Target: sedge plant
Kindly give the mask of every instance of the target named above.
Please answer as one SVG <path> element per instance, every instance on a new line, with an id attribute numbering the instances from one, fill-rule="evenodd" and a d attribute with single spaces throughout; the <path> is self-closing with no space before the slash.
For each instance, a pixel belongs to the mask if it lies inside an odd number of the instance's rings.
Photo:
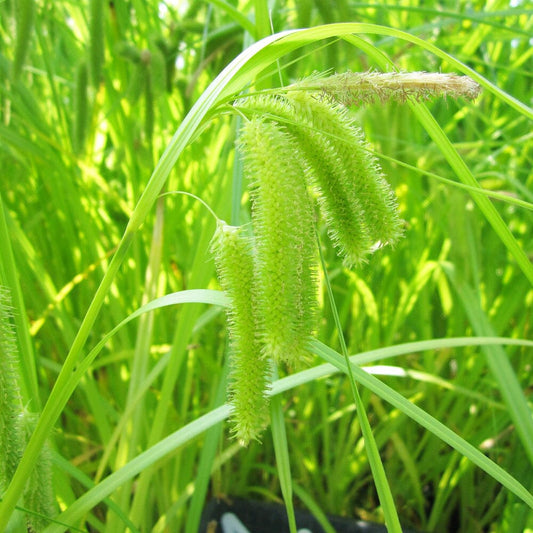
<path id="1" fill-rule="evenodd" d="M 376 161 L 368 151 L 361 132 L 347 116 L 346 108 L 331 98 L 317 98 L 302 91 L 293 91 L 286 95 L 261 97 L 259 113 L 254 107 L 253 98 L 240 107 L 256 113 L 252 119 L 245 122 L 240 143 L 245 172 L 251 175 L 253 238 L 239 238 L 238 229 L 219 229 L 215 247 L 216 262 L 230 300 L 230 332 L 234 370 L 231 376 L 234 433 L 244 445 L 259 435 L 264 423 L 264 408 L 266 401 L 265 361 L 284 362 L 294 366 L 302 361 L 313 332 L 313 316 L 318 303 L 316 282 L 317 258 L 316 228 L 308 190 L 314 189 L 325 216 L 331 238 L 349 266 L 360 263 L 368 253 L 385 244 L 394 244 L 402 233 L 395 199 Z M 393 511 L 393 500 L 355 381 L 348 366 L 356 404 L 380 498 L 386 510 L 385 521 L 391 531 L 401 531 L 397 515 Z M 454 95 L 476 96 L 472 80 L 444 76 L 441 81 L 453 80 Z M 348 355 L 329 282 L 328 293 L 336 320 L 344 356 L 348 365 Z M 435 86 L 421 84 L 417 96 L 435 91 Z M 334 82 L 322 80 L 324 87 L 337 87 L 340 80 L 337 75 Z M 365 86 L 366 77 L 357 76 L 356 87 Z M 379 75 L 368 74 L 379 87 Z M 293 519 L 290 530 L 296 530 Z M 285 500 L 290 489 L 285 487 Z"/>
<path id="2" fill-rule="evenodd" d="M 311 200 L 312 192 L 323 213 L 331 240 L 348 267 L 360 264 L 368 254 L 386 244 L 394 245 L 402 234 L 402 226 L 393 192 L 385 179 L 377 161 L 371 154 L 360 130 L 349 116 L 347 109 L 335 96 L 341 94 L 345 101 L 393 98 L 404 100 L 409 96 L 419 99 L 435 94 L 474 97 L 480 92 L 477 84 L 467 77 L 419 73 L 390 75 L 349 73 L 343 76 L 313 77 L 313 82 L 303 80 L 285 94 L 251 97 L 238 103 L 238 109 L 251 115 L 244 123 L 239 143 L 251 191 L 253 235 L 246 237 L 243 230 L 220 223 L 214 243 L 215 260 L 222 284 L 230 299 L 230 327 L 233 350 L 232 402 L 234 407 L 233 430 L 243 445 L 258 437 L 264 424 L 268 359 L 294 367 L 302 363 L 308 350 L 307 343 L 316 330 L 318 252 L 315 215 Z"/>
<path id="3" fill-rule="evenodd" d="M 388 25 L 336 24 L 278 33 L 257 41 L 235 58 L 216 59 L 217 44 L 231 42 L 240 23 L 257 40 L 270 32 L 264 17 L 256 26 L 228 4 L 219 3 L 232 20 L 222 37 L 189 19 L 169 36 L 138 1 L 135 25 L 123 3 L 94 1 L 88 17 L 79 6 L 70 3 L 51 32 L 31 1 L 17 33 L 15 69 L 0 65 L 9 82 L 2 91 L 3 137 L 11 152 L 3 154 L 14 176 L 39 174 L 21 197 L 22 178 L 10 180 L 8 224 L 21 275 L 30 288 L 25 295 L 32 313 L 47 310 L 32 326 L 43 341 L 39 379 L 44 407 L 30 436 L 19 444 L 17 467 L 2 490 L 0 529 L 18 512 L 26 482 L 59 418 L 66 431 L 53 434 L 63 455 L 76 461 L 55 456 L 54 471 L 64 479 L 54 487 L 62 510 L 47 531 L 82 528 L 87 521 L 94 530 L 196 530 L 209 481 L 215 492 L 228 487 L 249 491 L 241 481 L 269 459 L 264 402 L 274 397 L 271 407 L 278 476 L 284 496 L 290 500 L 294 494 L 320 517 L 321 509 L 352 514 L 349 502 L 358 500 L 370 464 L 383 507 L 370 494 L 365 504 L 395 529 L 395 505 L 430 530 L 451 521 L 450 510 L 459 509 L 466 524 L 474 508 L 507 511 L 501 522 L 525 525 L 532 500 L 526 473 L 531 453 L 530 409 L 520 386 L 526 381 L 520 356 L 531 348 L 520 301 L 511 294 L 526 294 L 533 272 L 524 248 L 521 225 L 510 227 L 504 219 L 523 220 L 522 210 L 510 216 L 491 200 L 473 175 L 483 175 L 487 152 L 497 151 L 499 144 L 453 144 L 448 137 L 465 127 L 465 138 L 477 138 L 475 106 L 432 108 L 437 122 L 413 87 L 425 85 L 421 68 L 451 70 L 468 75 L 485 89 L 483 99 L 517 117 L 501 130 L 511 137 L 533 113 L 525 104 L 488 80 L 486 71 L 462 63 L 488 35 L 487 27 L 505 31 L 492 18 L 463 15 L 478 27 L 454 58 L 437 36 L 447 32 L 446 19 L 427 41 L 397 28 L 392 9 Z M 451 169 L 483 216 L 484 245 L 489 252 L 505 250 L 511 260 L 500 265 L 504 273 L 476 285 L 483 269 L 476 257 L 476 234 L 468 224 L 472 211 L 464 212 L 465 231 L 439 245 L 440 228 L 429 228 L 424 242 L 419 218 L 439 204 L 438 189 L 417 197 L 421 189 L 413 178 L 408 195 L 395 179 L 396 200 L 344 104 L 378 102 L 368 113 L 378 115 L 391 97 L 403 102 L 433 141 L 420 140 L 424 157 L 412 164 L 431 180 L 429 169 Z M 274 291 L 261 283 L 264 265 L 288 228 L 270 226 L 275 218 L 260 187 L 272 187 L 257 173 L 256 138 L 264 130 L 263 146 L 282 154 L 290 145 L 295 159 L 285 168 L 299 197 L 297 208 L 311 204 L 303 215 L 313 228 L 321 215 L 336 250 L 342 253 L 350 270 L 343 270 L 325 246 L 326 273 L 319 275 L 317 241 L 299 229 L 288 235 L 305 253 L 294 258 L 304 278 L 293 278 L 293 289 L 280 292 L 297 310 L 287 319 L 288 332 L 299 331 L 306 344 L 266 327 L 264 305 L 277 304 L 278 320 L 286 311 L 281 302 L 270 302 Z M 267 70 L 306 45 L 331 39 L 341 39 L 343 49 L 359 53 L 383 73 L 383 89 L 376 89 L 379 72 L 341 74 L 336 78 L 319 77 L 259 94 L 243 98 L 242 92 L 261 73 L 256 89 L 273 86 Z M 252 305 L 255 333 L 247 330 L 261 380 L 253 395 L 262 415 L 248 421 L 249 432 L 238 435 L 239 318 L 236 306 Z M 227 172 L 233 151 L 232 132 L 222 118 L 229 109 L 242 115 L 244 168 L 251 181 L 252 221 L 227 212 L 230 199 Z M 198 191 L 233 226 L 213 226 L 192 201 L 168 202 L 175 215 L 170 223 L 160 215 L 152 237 L 144 233 L 153 206 L 165 186 Z M 195 55 L 199 65 L 210 65 L 209 74 L 193 73 L 199 89 L 181 79 L 173 89 L 180 102 L 166 97 L 168 77 L 188 41 L 171 41 L 182 34 L 209 37 Z M 215 377 L 222 364 L 219 307 L 228 308 L 230 332 L 229 404 L 225 404 Z M 303 314 L 316 298 L 316 278 L 327 275 L 336 304 L 322 322 Z M 232 260 L 219 245 L 227 238 L 243 256 L 249 290 L 233 298 Z M 427 371 L 401 374 L 401 365 L 368 369 L 388 376 L 378 380 L 360 365 L 402 355 L 412 362 L 418 353 Z M 64 84 L 68 69 L 49 60 L 87 35 L 92 45 L 76 52 L 77 83 Z M 250 441 L 245 454 L 238 442 L 224 441 L 222 453 L 216 453 L 221 433 L 205 447 L 194 442 L 228 419 L 237 438 Z M 362 275 L 371 250 L 396 242 L 396 251 L 380 256 L 378 285 Z M 437 292 L 450 328 L 430 330 L 430 291 Z M 508 209 L 529 209 L 527 189 L 517 182 L 520 199 L 489 190 Z M 445 376 L 444 359 L 459 348 L 470 356 L 458 365 L 459 384 Z M 206 251 L 214 230 L 213 249 L 225 294 L 208 288 L 212 276 Z M 346 177 L 358 173 L 365 161 L 364 176 L 372 177 L 343 205 Z M 398 153 L 373 142 L 396 138 L 401 152 L 403 135 L 385 135 L 366 122 L 375 152 Z M 458 487 L 478 487 L 472 463 L 487 474 L 486 499 Z M 359 388 L 343 410 L 344 391 L 338 374 L 350 375 Z M 154 334 L 149 320 L 137 330 L 134 319 L 153 311 L 166 325 Z M 395 477 L 420 489 L 405 503 L 394 489 Z M 146 278 L 156 289 L 138 298 L 146 250 L 151 249 Z M 138 31 L 146 32 L 131 54 L 118 40 Z M 287 376 L 280 379 L 269 369 L 267 342 Z M 301 371 L 301 361 L 290 360 L 295 345 L 306 363 L 314 358 L 328 363 Z M 439 74 L 426 75 L 427 96 L 441 93 Z M 277 494 L 275 480 L 253 477 L 269 498 Z M 461 427 L 464 398 L 479 408 Z M 476 382 L 487 373 L 475 347 L 482 346 L 493 380 Z M 412 54 L 402 60 L 390 43 L 409 43 Z M 387 495 L 387 481 L 379 470 L 379 455 L 388 458 L 385 468 L 395 501 Z M 195 311 L 165 321 L 166 312 L 192 305 Z M 527 150 L 511 155 L 502 148 L 498 157 L 527 162 Z M 402 79 L 390 57 L 416 72 Z M 364 211 L 365 199 L 370 197 L 383 217 Z M 164 120 L 172 115 L 180 125 L 172 138 L 166 133 L 175 127 Z M 435 490 L 431 507 L 424 499 L 423 486 Z M 459 257 L 469 257 L 458 273 L 450 265 Z M 87 26 L 72 40 L 69 24 Z M 431 58 L 431 66 L 416 64 L 418 53 Z M 2 254 L 1 280 L 18 278 L 6 276 L 6 254 Z M 509 344 L 512 362 L 502 356 L 502 344 Z M 327 65 L 339 69 L 342 62 L 328 55 Z M 162 261 L 157 261 L 163 231 L 166 227 Z M 395 206 L 400 205 L 407 227 L 401 225 Z M 150 40 L 147 32 L 160 31 L 162 39 Z M 279 400 L 282 394 L 295 401 L 287 407 Z M 19 83 L 31 78 L 41 81 L 32 87 Z M 466 96 L 474 96 L 478 88 L 470 82 Z M 484 306 L 494 300 L 490 316 L 491 328 Z M 413 243 L 407 262 L 403 242 Z M 46 98 L 34 97 L 38 88 L 46 88 Z M 435 220 L 446 221 L 445 211 L 436 211 Z M 121 183 L 122 168 L 128 168 L 127 184 Z M 370 451 L 364 454 L 359 426 Z M 300 26 L 312 25 L 302 11 Z M 73 252 L 53 244 L 70 242 Z M 368 426 L 363 411 L 373 406 Z M 504 453 L 511 445 L 516 464 Z M 32 217 L 50 205 L 43 219 Z M 355 321 L 350 308 L 363 309 Z M 378 48 L 365 37 L 382 39 Z M 486 291 L 478 301 L 474 286 Z M 502 400 L 487 397 L 500 389 Z M 487 50 L 494 57 L 506 47 Z M 315 421 L 302 428 L 310 412 Z M 174 332 L 171 351 L 164 345 Z M 503 325 L 517 321 L 512 333 Z M 509 436 L 509 420 L 518 431 Z M 496 435 L 501 448 L 488 443 Z M 351 416 L 354 402 L 361 417 Z M 31 378 L 24 390 L 37 388 Z M 242 198 L 238 185 L 231 197 Z M 154 342 L 161 351 L 146 351 Z M 486 406 L 495 416 L 481 415 Z M 402 7 L 411 18 L 416 10 Z M 339 175 L 325 174 L 331 166 Z M 454 298 L 454 285 L 463 297 Z M 105 123 L 107 138 L 98 128 Z"/>

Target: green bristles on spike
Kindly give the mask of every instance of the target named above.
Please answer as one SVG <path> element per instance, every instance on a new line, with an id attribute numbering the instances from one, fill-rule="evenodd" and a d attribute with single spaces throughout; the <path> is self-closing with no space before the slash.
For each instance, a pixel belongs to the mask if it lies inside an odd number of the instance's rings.
<path id="1" fill-rule="evenodd" d="M 20 393 L 17 365 L 18 361 L 15 334 L 11 319 L 12 312 L 10 295 L 8 290 L 0 286 L 0 492 L 5 491 L 13 476 L 20 460 L 23 451 L 35 425 L 36 416 L 24 410 Z M 27 480 L 23 498 L 20 503 L 32 512 L 26 515 L 27 531 L 42 531 L 49 522 L 47 518 L 55 515 L 51 465 L 46 443 L 39 455 L 39 459 Z"/>
<path id="2" fill-rule="evenodd" d="M 306 352 L 305 346 L 312 331 L 317 304 L 317 286 L 316 279 L 317 251 L 315 239 L 313 210 L 307 190 L 304 173 L 292 138 L 275 123 L 254 119 L 245 124 L 241 137 L 241 149 L 244 159 L 244 168 L 251 180 L 252 218 L 256 240 L 256 288 L 261 337 L 266 355 L 272 356 L 276 362 L 283 361 L 293 365 L 299 363 Z"/>
<path id="3" fill-rule="evenodd" d="M 321 101 L 303 92 L 293 92 L 285 96 L 252 98 L 241 103 L 242 109 L 258 113 L 244 124 L 240 139 L 240 148 L 251 189 L 253 237 L 247 237 L 242 229 L 220 223 L 214 241 L 213 249 L 221 284 L 231 299 L 229 322 L 232 351 L 232 368 L 230 394 L 233 407 L 233 426 L 235 435 L 245 444 L 258 437 L 266 422 L 266 391 L 268 384 L 268 359 L 297 366 L 307 354 L 306 345 L 315 328 L 318 286 L 317 280 L 318 254 L 315 232 L 315 219 L 308 186 L 316 190 L 332 239 L 350 266 L 359 262 L 378 245 L 395 242 L 402 232 L 394 197 L 375 160 L 366 150 L 360 130 L 355 127 L 345 108 L 330 101 Z"/>
<path id="4" fill-rule="evenodd" d="M 29 478 L 24 493 L 24 506 L 33 512 L 26 515 L 27 530 L 32 533 L 43 531 L 50 523 L 50 518 L 56 515 L 56 511 L 54 501 L 54 494 L 52 482 L 52 463 L 49 445 L 46 442 L 40 452 L 39 460 L 36 464 L 31 476 Z M 25 441 L 29 441 L 30 437 L 34 430 L 38 419 L 37 415 L 23 411 L 19 417 Z"/>
<path id="5" fill-rule="evenodd" d="M 19 418 L 22 408 L 22 401 L 20 393 L 18 377 L 16 369 L 16 356 L 17 352 L 15 334 L 11 319 L 12 312 L 10 295 L 8 290 L 0 286 L 0 490 L 5 490 L 17 467 L 25 442 Z"/>
<path id="6" fill-rule="evenodd" d="M 352 178 L 346 175 L 345 161 L 339 156 L 335 147 L 335 138 L 323 134 L 309 119 L 309 113 L 296 108 L 291 98 L 277 97 L 255 98 L 246 103 L 252 109 L 280 119 L 292 138 L 295 157 L 299 158 L 304 168 L 308 183 L 317 192 L 319 204 L 323 213 L 330 237 L 342 256 L 350 254 L 361 259 L 371 250 L 372 244 L 368 230 L 363 217 L 364 209 L 358 198 L 353 193 L 353 188 L 346 191 L 346 182 Z"/>
<path id="7" fill-rule="evenodd" d="M 304 92 L 295 92 L 288 95 L 296 116 L 302 117 L 315 128 L 326 136 L 338 162 L 333 180 L 335 184 L 334 188 L 327 182 L 318 168 L 316 174 L 322 194 L 326 196 L 322 204 L 329 210 L 328 217 L 336 241 L 345 255 L 345 260 L 348 265 L 353 265 L 362 259 L 360 242 L 354 239 L 350 222 L 345 219 L 345 215 L 359 218 L 367 229 L 372 247 L 388 244 L 395 244 L 402 234 L 402 224 L 398 214 L 395 196 L 385 179 L 376 160 L 366 148 L 361 130 L 355 126 L 344 106 L 324 100 L 319 100 Z M 339 213 L 337 206 L 347 204 L 347 213 Z M 349 215 L 350 206 L 352 211 Z"/>
<path id="8" fill-rule="evenodd" d="M 331 101 L 319 100 L 308 94 L 300 91 L 288 93 L 285 97 L 267 97 L 251 98 L 240 105 L 281 123 L 292 139 L 294 159 L 299 159 L 304 168 L 310 186 L 316 190 L 330 237 L 349 267 L 360 262 L 377 247 L 386 244 L 395 244 L 402 232 L 394 194 L 385 180 L 375 159 L 366 148 L 361 131 L 356 127 L 343 106 Z"/>
<path id="9" fill-rule="evenodd" d="M 268 420 L 268 405 L 266 391 L 268 387 L 269 361 L 262 355 L 258 335 L 253 291 L 254 281 L 254 268 L 251 244 L 251 238 L 247 236 L 242 228 L 227 225 L 223 222 L 219 222 L 212 245 L 218 275 L 222 287 L 230 299 L 230 305 L 228 315 L 231 353 L 230 398 L 233 407 L 232 416 L 232 430 L 235 436 L 244 446 L 254 439 L 258 439 Z"/>

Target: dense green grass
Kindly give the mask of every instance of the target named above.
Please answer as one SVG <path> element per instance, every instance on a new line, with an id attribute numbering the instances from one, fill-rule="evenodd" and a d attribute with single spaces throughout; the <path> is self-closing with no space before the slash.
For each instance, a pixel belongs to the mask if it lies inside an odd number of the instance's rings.
<path id="1" fill-rule="evenodd" d="M 219 495 L 290 501 L 321 516 L 326 513 L 397 523 L 427 531 L 524 531 L 533 529 L 533 436 L 531 355 L 533 175 L 531 13 L 531 4 L 442 2 L 432 8 L 415 1 L 392 7 L 352 2 L 281 3 L 269 14 L 267 3 L 191 2 L 186 9 L 138 1 L 37 2 L 0 2 L 0 105 L 0 285 L 10 290 L 12 313 L 1 319 L 15 325 L 14 345 L 0 344 L 14 359 L 21 397 L 17 405 L 40 415 L 14 476 L 1 480 L 0 527 L 22 528 L 21 493 L 47 439 L 51 455 L 56 514 L 46 531 L 196 531 L 206 496 Z M 277 89 L 319 70 L 394 70 L 468 73 L 484 87 L 479 99 L 377 104 L 352 108 L 399 198 L 406 236 L 395 248 L 378 250 L 365 265 L 346 271 L 320 223 L 318 228 L 324 263 L 319 333 L 310 344 L 309 368 L 282 368 L 272 391 L 272 430 L 245 449 L 229 436 L 225 398 L 228 377 L 225 305 L 209 251 L 216 221 L 201 202 L 179 190 L 199 196 L 221 218 L 235 225 L 250 222 L 247 185 L 235 144 L 240 118 L 229 105 L 241 91 Z M 342 351 L 352 356 L 351 377 Z"/>

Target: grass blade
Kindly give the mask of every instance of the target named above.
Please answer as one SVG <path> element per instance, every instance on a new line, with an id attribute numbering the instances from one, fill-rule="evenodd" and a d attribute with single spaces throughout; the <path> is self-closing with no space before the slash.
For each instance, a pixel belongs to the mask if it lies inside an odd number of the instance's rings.
<path id="1" fill-rule="evenodd" d="M 483 350 L 489 367 L 507 407 L 509 414 L 515 426 L 530 462 L 533 466 L 533 413 L 530 408 L 521 386 L 505 352 L 500 346 L 485 346 Z M 481 307 L 479 300 L 471 287 L 459 278 L 451 265 L 445 265 L 445 270 L 454 285 L 475 332 L 479 335 L 493 335 L 493 329 Z"/>
<path id="2" fill-rule="evenodd" d="M 365 408 L 353 375 L 345 342 L 342 328 L 322 251 L 319 243 L 320 258 L 331 308 L 337 329 L 351 387 L 352 392 L 363 437 L 366 451 L 381 505 L 384 513 L 385 523 L 389 532 L 400 533 L 402 530 L 391 491 L 380 455 L 379 450 L 368 419 Z"/>
<path id="3" fill-rule="evenodd" d="M 41 408 L 34 354 L 26 317 L 27 316 L 25 306 L 12 249 L 10 235 L 7 225 L 6 215 L 2 198 L 0 193 L 0 240 L 1 244 L 0 265 L 0 285 L 8 288 L 14 308 L 18 311 L 12 316 L 15 323 L 16 339 L 18 347 L 17 354 L 20 359 L 19 370 L 21 374 L 21 392 L 23 403 L 36 413 Z"/>
<path id="4" fill-rule="evenodd" d="M 293 502 L 293 490 L 288 445 L 283 410 L 280 397 L 277 395 L 272 398 L 271 405 L 271 428 L 276 460 L 276 464 L 282 493 L 286 508 L 289 524 L 290 533 L 297 533 Z M 275 369 L 274 376 L 275 378 L 277 373 Z"/>
<path id="5" fill-rule="evenodd" d="M 351 368 L 355 379 L 361 384 L 394 406 L 463 455 L 511 491 L 533 509 L 533 495 L 511 475 L 442 423 L 389 387 L 359 367 L 352 363 Z M 347 367 L 343 357 L 333 350 L 314 339 L 310 346 L 313 352 L 342 371 L 347 373 Z"/>

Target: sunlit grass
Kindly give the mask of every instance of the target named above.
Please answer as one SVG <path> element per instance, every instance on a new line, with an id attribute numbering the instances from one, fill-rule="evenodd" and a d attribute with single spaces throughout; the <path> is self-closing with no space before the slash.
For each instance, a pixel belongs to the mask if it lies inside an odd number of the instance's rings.
<path id="1" fill-rule="evenodd" d="M 294 506 L 382 522 L 390 510 L 380 507 L 369 463 L 342 357 L 342 342 L 324 284 L 320 326 L 307 369 L 283 369 L 275 385 L 275 434 L 241 449 L 226 428 L 226 326 L 209 246 L 215 229 L 213 217 L 191 196 L 159 193 L 184 190 L 202 198 L 220 218 L 237 225 L 250 222 L 248 196 L 235 149 L 237 118 L 223 107 L 258 77 L 257 90 L 286 86 L 318 70 L 346 71 L 391 70 L 468 73 L 471 68 L 485 89 L 474 103 L 459 99 L 409 106 L 391 103 L 352 108 L 398 196 L 406 237 L 392 250 L 382 249 L 353 271 L 345 271 L 321 224 L 318 232 L 348 354 L 355 354 L 354 375 L 402 525 L 429 531 L 522 531 L 532 527 L 531 342 L 532 303 L 531 224 L 533 145 L 531 126 L 532 19 L 525 5 L 469 6 L 445 2 L 431 10 L 421 5 L 386 7 L 343 3 L 323 10 L 310 1 L 284 5 L 268 19 L 266 1 L 234 10 L 228 4 L 191 2 L 187 10 L 172 7 L 161 18 L 156 3 L 92 2 L 36 4 L 34 16 L 21 20 L 13 2 L 0 3 L 1 147 L 0 285 L 10 288 L 17 336 L 22 402 L 42 419 L 11 488 L 1 479 L 0 530 L 5 526 L 43 442 L 50 437 L 58 520 L 48 530 L 139 531 L 196 531 L 206 497 L 232 495 L 278 500 L 293 491 Z M 250 49 L 252 41 L 270 34 L 306 26 L 315 29 L 274 37 Z M 395 369 L 378 367 L 379 379 L 361 372 L 360 364 L 395 364 Z M 354 21 L 360 25 L 318 26 L 324 23 Z M 473 192 L 479 185 L 496 197 Z M 325 359 L 342 370 L 319 366 Z"/>

